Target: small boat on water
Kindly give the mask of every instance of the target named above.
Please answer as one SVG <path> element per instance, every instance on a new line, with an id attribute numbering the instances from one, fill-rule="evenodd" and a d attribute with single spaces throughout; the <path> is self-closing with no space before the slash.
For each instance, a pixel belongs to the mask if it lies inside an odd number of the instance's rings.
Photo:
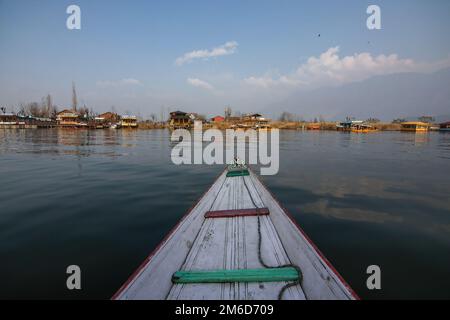
<path id="1" fill-rule="evenodd" d="M 330 263 L 320 252 L 308 237 L 251 170 L 242 164 L 236 163 L 223 172 L 204 195 L 181 220 L 116 293 L 112 299 L 123 300 L 133 299 L 144 300 L 273 300 L 277 299 L 290 300 L 322 299 L 341 300 L 351 300 L 359 298 Z"/>

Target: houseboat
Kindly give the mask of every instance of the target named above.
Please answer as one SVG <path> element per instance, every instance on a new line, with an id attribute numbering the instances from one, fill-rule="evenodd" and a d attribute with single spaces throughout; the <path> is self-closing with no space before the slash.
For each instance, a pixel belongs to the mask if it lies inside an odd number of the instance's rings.
<path id="1" fill-rule="evenodd" d="M 269 121 L 269 120 L 265 118 L 260 114 L 254 113 L 256 114 L 247 114 L 242 117 L 241 122 L 240 124 L 241 128 L 247 128 L 262 129 L 266 129 L 270 128 Z"/>
<path id="2" fill-rule="evenodd" d="M 184 112 L 180 111 L 175 111 L 170 113 L 169 127 L 172 129 L 179 129 L 183 128 L 187 129 L 192 127 L 193 125 L 193 120 L 189 113 Z"/>
<path id="3" fill-rule="evenodd" d="M 117 113 L 111 112 L 106 112 L 97 116 L 95 119 L 98 125 L 98 127 L 109 128 L 116 128 L 120 127 L 119 122 L 120 124 L 120 117 Z"/>
<path id="4" fill-rule="evenodd" d="M 439 131 L 444 132 L 450 132 L 450 122 L 444 122 L 446 123 L 442 123 L 441 122 Z"/>
<path id="5" fill-rule="evenodd" d="M 80 114 L 73 110 L 69 110 L 67 109 L 57 113 L 56 120 L 58 126 L 61 127 L 70 127 L 74 128 L 83 127 L 87 127 L 87 124 L 80 121 Z"/>
<path id="6" fill-rule="evenodd" d="M 424 122 L 405 122 L 401 123 L 401 131 L 408 132 L 427 132 L 429 128 L 429 124 Z"/>
<path id="7" fill-rule="evenodd" d="M 353 127 L 356 126 L 361 125 L 365 122 L 364 121 L 356 120 L 348 120 L 344 122 L 341 122 L 335 126 L 338 131 L 351 132 Z"/>
<path id="8" fill-rule="evenodd" d="M 354 124 L 351 128 L 351 132 L 356 133 L 366 133 L 375 132 L 378 130 L 372 126 L 368 124 L 363 123 L 361 124 Z"/>
<path id="9" fill-rule="evenodd" d="M 105 118 L 99 116 L 95 117 L 94 122 L 95 129 L 105 129 L 103 128 L 107 127 L 107 125 L 105 121 Z"/>
<path id="10" fill-rule="evenodd" d="M 181 220 L 115 294 L 112 299 L 123 300 L 267 300 L 304 300 L 308 299 L 351 300 L 359 298 L 311 240 L 250 169 L 241 164 L 235 164 L 228 167 L 217 179 L 203 196 Z"/>
<path id="11" fill-rule="evenodd" d="M 137 118 L 136 116 L 128 115 L 123 115 L 122 117 L 121 115 L 121 120 L 120 124 L 122 128 L 137 128 L 138 126 L 137 122 Z"/>
<path id="12" fill-rule="evenodd" d="M 24 128 L 26 124 L 25 121 L 15 114 L 13 113 L 4 113 L 0 114 L 0 128 Z"/>

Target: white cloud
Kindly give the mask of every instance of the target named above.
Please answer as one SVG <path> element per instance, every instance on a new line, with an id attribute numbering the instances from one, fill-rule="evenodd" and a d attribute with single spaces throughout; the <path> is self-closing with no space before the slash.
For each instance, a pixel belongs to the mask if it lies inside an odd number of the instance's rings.
<path id="1" fill-rule="evenodd" d="M 107 80 L 101 81 L 97 81 L 96 85 L 100 87 L 106 88 L 107 87 L 129 86 L 140 86 L 144 85 L 138 80 L 133 78 L 126 78 L 116 81 Z"/>
<path id="2" fill-rule="evenodd" d="M 209 58 L 234 54 L 239 44 L 235 41 L 230 41 L 218 47 L 216 47 L 210 50 L 202 49 L 204 50 L 197 50 L 186 53 L 182 56 L 176 59 L 175 64 L 179 66 L 184 65 L 182 64 L 188 63 L 195 59 L 207 59 Z"/>
<path id="3" fill-rule="evenodd" d="M 364 80 L 373 76 L 390 74 L 404 72 L 432 72 L 446 66 L 450 66 L 450 59 L 432 63 L 417 63 L 410 59 L 400 59 L 397 54 L 372 56 L 370 53 L 356 53 L 353 55 L 343 57 L 339 57 L 339 47 L 334 47 L 329 49 L 318 57 L 311 57 L 293 73 L 286 75 L 280 75 L 275 77 L 269 74 L 264 75 L 259 77 L 253 76 L 244 79 L 244 83 L 264 88 L 275 87 L 316 87 L 328 85 L 337 85 Z"/>
<path id="4" fill-rule="evenodd" d="M 207 82 L 199 79 L 197 78 L 188 78 L 187 81 L 192 86 L 208 90 L 213 91 L 215 90 L 213 86 Z"/>

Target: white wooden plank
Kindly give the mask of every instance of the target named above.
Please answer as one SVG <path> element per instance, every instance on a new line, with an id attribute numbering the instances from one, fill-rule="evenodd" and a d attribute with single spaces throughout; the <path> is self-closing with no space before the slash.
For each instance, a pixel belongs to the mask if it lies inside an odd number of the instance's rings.
<path id="1" fill-rule="evenodd" d="M 117 294 L 116 299 L 165 299 L 172 286 L 171 278 L 172 274 L 181 268 L 197 236 L 202 225 L 205 220 L 203 216 L 206 211 L 210 209 L 211 204 L 219 193 L 226 177 L 225 171 L 213 185 L 191 212 L 176 228 L 173 232 L 154 254 L 154 255 L 131 280 L 122 291 Z"/>

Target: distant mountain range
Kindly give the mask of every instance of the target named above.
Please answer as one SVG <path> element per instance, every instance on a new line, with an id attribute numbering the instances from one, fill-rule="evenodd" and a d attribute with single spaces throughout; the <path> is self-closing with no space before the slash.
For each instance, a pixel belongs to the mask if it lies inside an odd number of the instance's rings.
<path id="1" fill-rule="evenodd" d="M 450 121 L 450 68 L 430 74 L 414 73 L 404 73 L 372 77 L 366 80 L 337 87 L 322 88 L 309 91 L 299 91 L 279 103 L 270 106 L 264 111 L 275 119 L 282 110 L 302 117 L 306 120 L 322 116 L 327 120 L 341 120 L 348 116 L 360 119 L 377 118 L 383 121 L 390 121 L 395 118 L 413 119 L 425 115 L 435 117 L 437 122 Z M 277 109 L 278 115 L 272 111 Z"/>

